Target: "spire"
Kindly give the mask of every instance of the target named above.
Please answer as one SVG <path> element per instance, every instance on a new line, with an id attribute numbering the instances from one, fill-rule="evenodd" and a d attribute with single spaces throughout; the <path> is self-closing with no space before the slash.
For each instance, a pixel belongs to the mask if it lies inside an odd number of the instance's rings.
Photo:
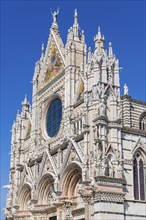
<path id="1" fill-rule="evenodd" d="M 99 26 L 98 28 L 98 32 L 96 36 L 94 38 L 95 46 L 95 50 L 96 48 L 97 53 L 103 53 L 104 51 L 104 40 L 105 42 L 104 36 L 101 35 L 101 31 Z"/>
<path id="2" fill-rule="evenodd" d="M 29 103 L 27 99 L 27 95 L 25 93 L 25 97 L 23 102 L 22 103 L 22 113 L 23 115 L 25 111 L 29 111 L 30 104 Z"/>
<path id="3" fill-rule="evenodd" d="M 110 41 L 109 44 L 109 55 L 108 53 L 109 57 L 110 57 L 114 56 L 113 55 L 112 43 Z"/>
<path id="4" fill-rule="evenodd" d="M 73 32 L 75 37 L 78 37 L 79 27 L 78 20 L 78 16 L 77 9 L 75 9 L 74 16 L 74 21 L 73 28 Z"/>
<path id="5" fill-rule="evenodd" d="M 50 9 L 51 11 L 51 13 L 53 17 L 53 22 L 51 28 L 56 29 L 58 29 L 57 18 L 57 17 L 59 13 L 59 8 L 58 6 L 57 11 L 52 11 L 52 9 Z"/>

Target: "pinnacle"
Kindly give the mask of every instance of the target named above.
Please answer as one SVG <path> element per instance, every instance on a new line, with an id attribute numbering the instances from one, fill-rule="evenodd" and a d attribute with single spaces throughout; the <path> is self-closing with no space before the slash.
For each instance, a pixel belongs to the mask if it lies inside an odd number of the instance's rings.
<path id="1" fill-rule="evenodd" d="M 109 43 L 109 57 L 112 57 L 113 55 L 112 43 L 110 41 Z"/>
<path id="2" fill-rule="evenodd" d="M 78 13 L 77 14 L 77 9 L 75 9 L 74 16 L 74 22 L 77 23 Z"/>
<path id="3" fill-rule="evenodd" d="M 27 99 L 27 95 L 25 93 L 25 97 L 23 103 L 22 101 L 22 106 L 27 105 L 25 106 L 29 106 L 30 105 Z"/>
<path id="4" fill-rule="evenodd" d="M 101 37 L 101 34 L 100 27 L 98 27 L 98 33 L 97 37 L 100 41 Z"/>

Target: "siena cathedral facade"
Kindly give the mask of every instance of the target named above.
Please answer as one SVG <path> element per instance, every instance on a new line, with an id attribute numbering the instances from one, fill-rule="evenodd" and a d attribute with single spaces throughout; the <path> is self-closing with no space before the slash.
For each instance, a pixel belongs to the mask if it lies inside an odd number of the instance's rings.
<path id="1" fill-rule="evenodd" d="M 22 111 L 17 113 L 16 119 L 12 127 L 11 154 L 9 185 L 8 184 L 9 192 L 7 198 L 5 213 L 7 220 L 110 220 L 142 220 L 146 219 L 146 103 L 132 98 L 128 93 L 128 87 L 124 85 L 124 95 L 120 96 L 120 92 L 119 71 L 120 73 L 119 61 L 113 53 L 111 42 L 107 51 L 104 45 L 105 40 L 99 28 L 97 34 L 94 38 L 95 47 L 92 54 L 90 47 L 87 51 L 85 42 L 84 31 L 80 31 L 77 10 L 75 10 L 73 26 L 68 31 L 66 44 L 64 45 L 60 36 L 57 21 L 59 10 L 52 12 L 53 20 L 46 49 L 43 44 L 40 58 L 36 63 L 32 83 L 33 87 L 32 102 L 31 108 L 26 96 L 22 104 Z"/>

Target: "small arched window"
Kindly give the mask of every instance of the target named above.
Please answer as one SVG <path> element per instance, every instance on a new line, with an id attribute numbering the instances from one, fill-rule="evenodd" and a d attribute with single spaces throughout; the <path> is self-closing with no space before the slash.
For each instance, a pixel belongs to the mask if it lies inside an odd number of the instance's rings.
<path id="1" fill-rule="evenodd" d="M 139 126 L 141 130 L 146 130 L 146 112 L 143 112 L 140 117 Z"/>
<path id="2" fill-rule="evenodd" d="M 146 189 L 145 185 L 144 172 L 144 168 L 143 159 L 140 153 L 138 151 L 136 154 L 135 152 L 133 163 L 133 173 L 134 189 L 134 198 L 137 200 L 145 200 L 145 187 Z"/>

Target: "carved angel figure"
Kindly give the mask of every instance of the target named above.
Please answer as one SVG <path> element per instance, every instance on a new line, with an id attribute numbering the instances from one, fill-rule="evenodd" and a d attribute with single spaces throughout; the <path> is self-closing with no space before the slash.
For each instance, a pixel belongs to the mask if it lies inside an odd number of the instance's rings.
<path id="1" fill-rule="evenodd" d="M 53 17 L 53 23 L 56 23 L 57 21 L 57 16 L 59 13 L 59 8 L 58 6 L 57 11 L 52 11 L 52 10 L 51 8 L 51 13 Z"/>

